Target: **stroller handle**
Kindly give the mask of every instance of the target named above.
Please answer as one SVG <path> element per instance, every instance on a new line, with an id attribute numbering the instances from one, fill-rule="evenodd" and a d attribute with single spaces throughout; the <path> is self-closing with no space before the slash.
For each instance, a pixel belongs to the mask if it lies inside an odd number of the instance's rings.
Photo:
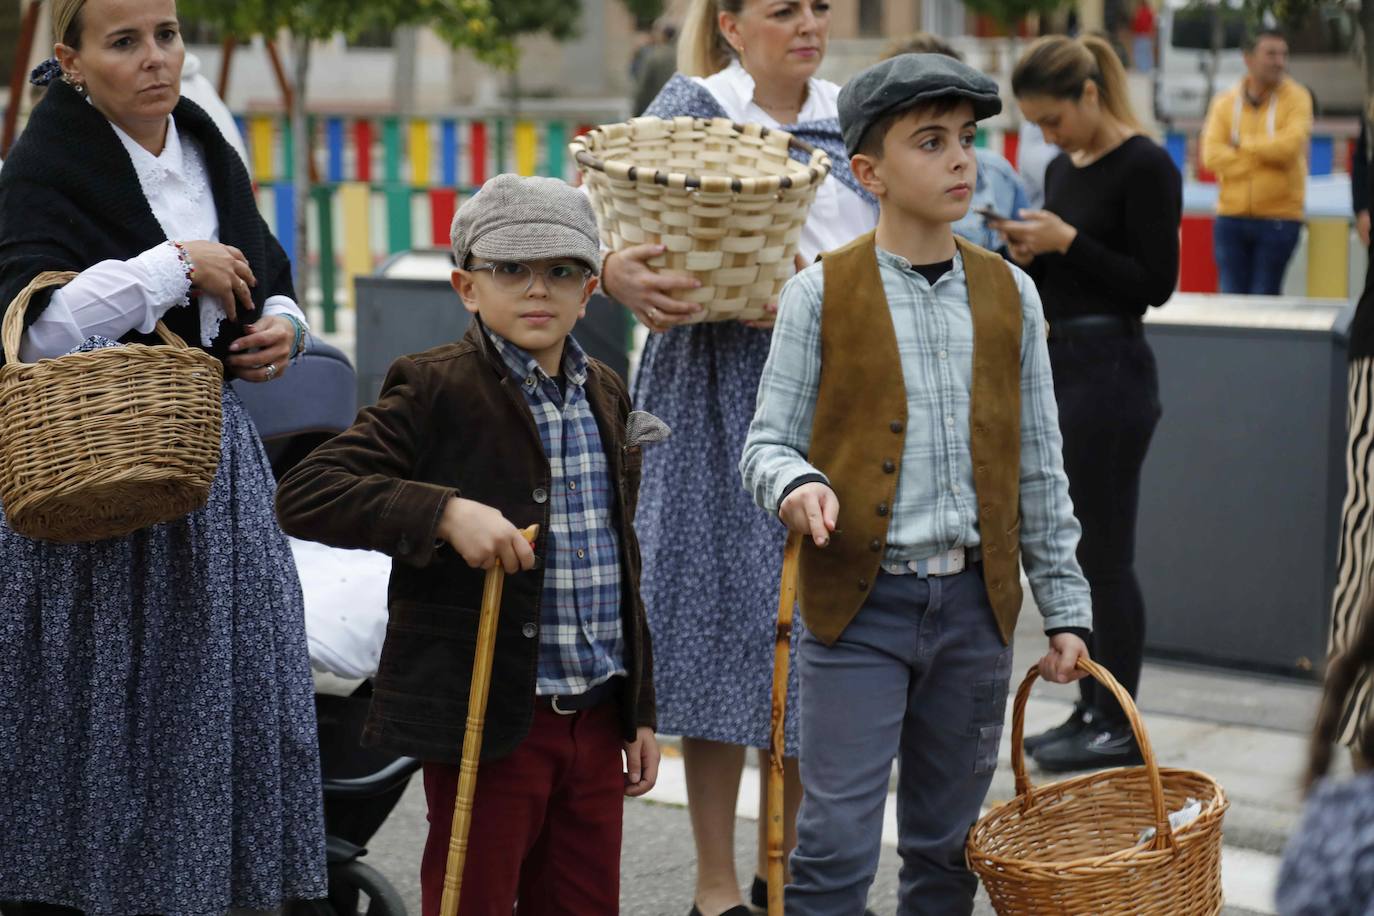
<path id="1" fill-rule="evenodd" d="M 420 770 L 421 762 L 415 758 L 400 757 L 376 773 L 363 777 L 344 779 L 322 779 L 323 794 L 326 799 L 355 799 L 375 797 L 386 793 L 406 782 L 412 774 Z"/>

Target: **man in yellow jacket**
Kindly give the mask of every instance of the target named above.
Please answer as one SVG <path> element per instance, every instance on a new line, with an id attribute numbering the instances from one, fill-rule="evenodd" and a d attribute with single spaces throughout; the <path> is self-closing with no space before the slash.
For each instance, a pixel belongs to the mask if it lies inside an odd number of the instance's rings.
<path id="1" fill-rule="evenodd" d="M 1219 184 L 1218 216 L 1214 231 L 1214 250 L 1223 293 L 1278 295 L 1286 268 L 1296 244 L 1303 219 L 1308 162 L 1308 148 L 1313 122 L 1312 97 L 1307 89 L 1286 75 L 1288 45 L 1281 32 L 1265 28 L 1246 40 L 1244 58 L 1248 74 L 1239 84 L 1218 94 L 1210 103 L 1202 140 L 1201 163 L 1216 174 Z"/>

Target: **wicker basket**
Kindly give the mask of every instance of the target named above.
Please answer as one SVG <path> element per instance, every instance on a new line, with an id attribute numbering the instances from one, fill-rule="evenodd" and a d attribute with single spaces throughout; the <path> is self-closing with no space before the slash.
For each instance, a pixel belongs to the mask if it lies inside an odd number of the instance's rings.
<path id="1" fill-rule="evenodd" d="M 765 308 L 795 271 L 793 258 L 816 190 L 830 172 L 829 155 L 783 131 L 718 119 L 644 117 L 602 126 L 576 138 L 570 145 L 596 211 L 603 243 L 613 251 L 641 243 L 662 243 L 667 251 L 648 263 L 662 274 L 695 277 L 703 286 L 674 296 L 706 306 L 692 321 L 710 321 L 765 318 Z M 802 163 L 789 157 L 789 149 L 801 150 L 810 160 Z"/>
<path id="2" fill-rule="evenodd" d="M 169 346 L 128 345 L 66 355 L 29 364 L 17 360 L 27 304 L 35 291 L 67 283 L 76 273 L 48 271 L 37 276 L 10 304 L 0 330 L 6 363 L 0 369 L 0 501 L 11 528 L 26 537 L 65 543 L 86 542 L 124 535 L 153 524 L 174 520 L 206 503 L 220 456 L 222 366 L 217 359 L 185 343 L 158 321 L 157 333 Z"/>
<path id="3" fill-rule="evenodd" d="M 1222 911 L 1220 868 L 1223 816 L 1230 802 L 1214 779 L 1197 771 L 1158 768 L 1139 714 L 1129 695 L 1102 666 L 1082 659 L 1078 665 L 1111 691 L 1127 713 L 1146 765 L 1103 771 L 1032 789 L 1027 777 L 1022 745 L 1025 705 L 1038 672 L 1033 667 L 1020 686 L 1014 705 L 1012 747 L 1017 798 L 995 808 L 978 821 L 968 836 L 968 862 L 985 884 L 996 912 L 1005 916 L 1042 916 L 1046 914 L 1160 916 L 1199 916 Z M 1201 816 L 1176 831 L 1170 829 L 1166 813 L 1182 808 L 1189 797 L 1202 802 Z M 1156 835 L 1147 843 L 1138 842 L 1143 829 L 1154 826 Z"/>

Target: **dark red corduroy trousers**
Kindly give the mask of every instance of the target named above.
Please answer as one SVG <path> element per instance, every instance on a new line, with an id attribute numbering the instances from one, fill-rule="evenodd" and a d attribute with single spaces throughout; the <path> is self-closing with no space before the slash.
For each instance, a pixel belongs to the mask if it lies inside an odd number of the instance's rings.
<path id="1" fill-rule="evenodd" d="M 483 762 L 479 769 L 460 897 L 459 916 L 534 916 L 606 916 L 618 913 L 624 779 L 618 705 L 612 702 L 565 717 L 541 705 L 536 708 L 530 732 L 509 756 Z M 425 762 L 423 771 L 430 826 L 421 864 L 422 916 L 439 915 L 459 773 L 457 765 Z"/>

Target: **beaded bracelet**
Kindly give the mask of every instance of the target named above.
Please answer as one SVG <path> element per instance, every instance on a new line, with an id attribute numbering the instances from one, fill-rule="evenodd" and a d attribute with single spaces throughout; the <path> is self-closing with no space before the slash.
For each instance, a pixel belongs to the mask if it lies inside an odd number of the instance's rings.
<path id="1" fill-rule="evenodd" d="M 186 248 L 181 242 L 169 239 L 169 243 L 173 246 L 185 272 L 186 279 L 190 283 L 194 283 L 196 272 L 195 265 Z"/>
<path id="2" fill-rule="evenodd" d="M 307 337 L 307 331 L 304 325 L 296 316 L 284 313 L 281 317 L 285 318 L 291 322 L 295 330 L 290 358 L 293 362 L 304 356 L 307 351 L 306 343 Z"/>

